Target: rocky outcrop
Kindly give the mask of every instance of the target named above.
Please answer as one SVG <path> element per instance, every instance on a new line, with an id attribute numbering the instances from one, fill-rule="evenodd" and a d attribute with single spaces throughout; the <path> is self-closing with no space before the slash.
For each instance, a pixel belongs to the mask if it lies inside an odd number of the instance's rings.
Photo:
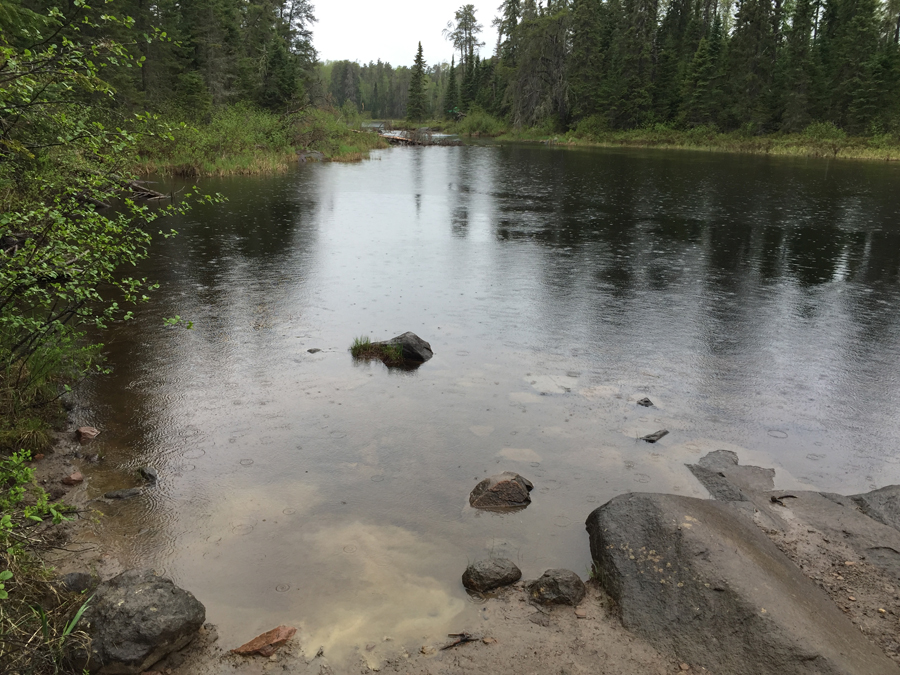
<path id="1" fill-rule="evenodd" d="M 487 510 L 503 510 L 523 508 L 531 502 L 529 493 L 533 488 L 533 484 L 525 478 L 514 472 L 505 472 L 482 480 L 471 492 L 469 502 L 472 507 Z"/>
<path id="2" fill-rule="evenodd" d="M 854 495 L 850 498 L 864 514 L 885 525 L 900 531 L 900 485 L 890 485 L 865 494 Z"/>
<path id="3" fill-rule="evenodd" d="M 91 636 L 90 654 L 86 664 L 90 672 L 102 675 L 129 675 L 141 673 L 170 653 L 182 648 L 192 640 L 205 621 L 205 608 L 192 594 L 176 586 L 170 580 L 157 576 L 150 570 L 130 570 L 99 585 L 79 626 Z"/>
<path id="4" fill-rule="evenodd" d="M 635 493 L 618 496 L 592 513 L 587 520 L 591 551 L 599 581 L 617 604 L 624 626 L 663 648 L 671 649 L 681 660 L 715 672 L 742 675 L 763 675 L 777 672 L 811 674 L 900 674 L 900 669 L 864 638 L 828 597 L 803 574 L 735 504 L 670 495 Z"/>
<path id="5" fill-rule="evenodd" d="M 415 363 L 421 363 L 427 361 L 433 357 L 433 352 L 429 343 L 423 340 L 412 332 L 406 332 L 389 340 L 372 343 L 373 347 L 389 345 L 400 345 L 402 348 L 402 357 L 404 361 Z"/>
<path id="6" fill-rule="evenodd" d="M 511 561 L 505 558 L 492 558 L 477 561 L 469 565 L 462 576 L 462 584 L 469 590 L 483 593 L 504 586 L 517 582 L 522 576 L 521 570 Z"/>
<path id="7" fill-rule="evenodd" d="M 532 601 L 542 604 L 552 604 L 577 605 L 584 599 L 586 592 L 585 585 L 577 574 L 569 570 L 561 569 L 551 569 L 544 572 L 542 576 L 528 585 L 527 590 Z"/>

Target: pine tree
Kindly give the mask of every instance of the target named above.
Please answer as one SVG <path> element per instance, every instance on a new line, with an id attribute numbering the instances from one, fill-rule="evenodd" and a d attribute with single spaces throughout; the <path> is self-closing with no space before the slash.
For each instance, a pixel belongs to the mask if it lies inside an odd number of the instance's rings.
<path id="1" fill-rule="evenodd" d="M 455 59 L 455 55 L 451 60 L 451 64 L 446 88 L 443 101 L 443 116 L 450 118 L 455 118 L 459 110 L 459 89 L 456 76 Z"/>
<path id="2" fill-rule="evenodd" d="M 425 64 L 421 42 L 419 42 L 417 52 L 411 74 L 408 92 L 407 111 L 406 117 L 409 122 L 417 122 L 422 120 L 426 117 L 425 96 Z"/>

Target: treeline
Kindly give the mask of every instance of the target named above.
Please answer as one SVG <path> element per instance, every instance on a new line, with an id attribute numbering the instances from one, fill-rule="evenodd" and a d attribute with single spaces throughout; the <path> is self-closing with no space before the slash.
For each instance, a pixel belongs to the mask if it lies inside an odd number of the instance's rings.
<path id="1" fill-rule="evenodd" d="M 356 111 L 369 115 L 373 118 L 402 118 L 406 116 L 410 82 L 413 75 L 413 68 L 402 66 L 396 68 L 380 60 L 366 64 L 344 60 L 326 62 L 320 66 L 320 79 L 332 105 L 341 109 L 349 102 Z M 423 89 L 427 117 L 441 117 L 443 96 L 447 86 L 446 79 L 449 68 L 448 64 L 435 64 L 425 67 Z"/>
<path id="2" fill-rule="evenodd" d="M 261 107 L 280 111 L 298 106 L 320 95 L 315 75 L 316 53 L 312 43 L 313 7 L 308 0 L 157 0 L 112 0 L 103 5 L 103 12 L 132 19 L 116 27 L 101 24 L 95 37 L 113 39 L 129 47 L 132 54 L 142 65 L 138 68 L 109 68 L 104 76 L 115 88 L 118 101 L 135 109 L 174 112 L 185 118 L 203 120 L 215 107 L 240 102 L 251 102 Z M 48 3 L 43 0 L 26 0 L 21 4 L 39 12 L 46 12 Z M 63 14 L 72 14 L 67 1 L 58 3 Z"/>
<path id="3" fill-rule="evenodd" d="M 900 0 L 738 0 L 735 4 L 718 0 L 571 0 L 504 0 L 493 22 L 500 34 L 490 58 L 479 57 L 481 27 L 470 4 L 459 9 L 445 34 L 460 54 L 452 73 L 446 64 L 428 69 L 425 84 L 431 117 L 449 117 L 478 108 L 520 127 L 577 128 L 595 132 L 641 128 L 659 124 L 683 128 L 707 127 L 752 134 L 801 131 L 814 122 L 832 124 L 854 135 L 896 133 L 900 128 Z M 352 100 L 374 116 L 404 116 L 403 100 L 407 93 L 410 70 L 379 63 L 364 66 L 341 61 L 343 70 L 331 69 L 331 94 L 338 101 Z"/>

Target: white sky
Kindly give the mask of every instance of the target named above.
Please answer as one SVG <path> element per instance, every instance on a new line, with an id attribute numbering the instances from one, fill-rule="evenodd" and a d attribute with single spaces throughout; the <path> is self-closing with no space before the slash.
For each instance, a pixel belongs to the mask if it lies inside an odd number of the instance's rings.
<path id="1" fill-rule="evenodd" d="M 461 5 L 470 3 L 475 5 L 477 20 L 485 27 L 480 39 L 487 44 L 481 50 L 481 56 L 491 56 L 495 47 L 497 34 L 491 23 L 502 0 L 394 0 L 383 5 L 376 2 L 359 0 L 313 0 L 317 22 L 313 27 L 313 42 L 321 61 L 344 59 L 366 63 L 380 59 L 394 66 L 412 66 L 418 42 L 422 41 L 423 55 L 428 65 L 451 59 L 453 48 L 441 33 Z"/>

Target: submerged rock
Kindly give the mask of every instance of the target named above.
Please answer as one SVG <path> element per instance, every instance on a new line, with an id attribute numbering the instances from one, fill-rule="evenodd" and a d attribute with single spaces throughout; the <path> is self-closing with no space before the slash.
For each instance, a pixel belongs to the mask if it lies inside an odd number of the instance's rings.
<path id="1" fill-rule="evenodd" d="M 205 620 L 205 608 L 192 594 L 178 587 L 169 580 L 155 575 L 151 570 L 131 570 L 100 584 L 78 627 L 85 630 L 91 638 L 88 668 L 93 673 L 131 675 L 143 672 L 166 655 L 187 645 L 195 636 Z"/>
<path id="2" fill-rule="evenodd" d="M 472 507 L 482 509 L 501 509 L 522 508 L 528 505 L 531 501 L 529 493 L 533 488 L 533 484 L 525 478 L 514 472 L 505 472 L 482 480 L 471 492 L 469 502 Z"/>
<path id="3" fill-rule="evenodd" d="M 143 490 L 140 488 L 128 488 L 108 492 L 103 495 L 105 499 L 112 499 L 119 500 L 128 499 L 142 494 Z"/>
<path id="4" fill-rule="evenodd" d="M 477 561 L 468 566 L 462 577 L 462 583 L 467 589 L 478 592 L 485 592 L 517 582 L 522 576 L 521 570 L 511 561 L 505 558 L 492 558 Z"/>
<path id="5" fill-rule="evenodd" d="M 152 467 L 140 467 L 138 470 L 139 475 L 146 481 L 153 484 L 157 483 L 158 479 L 158 473 L 156 469 Z"/>
<path id="6" fill-rule="evenodd" d="M 96 438 L 100 434 L 99 430 L 93 427 L 89 427 L 81 427 L 76 430 L 76 438 L 83 444 L 84 444 Z"/>
<path id="7" fill-rule="evenodd" d="M 599 580 L 618 606 L 623 625 L 654 643 L 661 650 L 671 649 L 680 659 L 715 672 L 740 675 L 780 673 L 825 674 L 900 674 L 900 668 L 866 640 L 822 590 L 812 583 L 769 539 L 753 521 L 742 514 L 740 505 L 671 495 L 636 493 L 620 495 L 590 514 L 586 523 Z"/>
<path id="8" fill-rule="evenodd" d="M 406 332 L 389 340 L 372 343 L 373 346 L 398 345 L 402 346 L 402 357 L 405 361 L 421 363 L 427 361 L 433 357 L 433 352 L 429 343 L 423 340 L 412 332 Z"/>
<path id="9" fill-rule="evenodd" d="M 77 471 L 63 478 L 61 482 L 66 485 L 71 486 L 77 485 L 83 482 L 84 480 L 83 474 Z"/>
<path id="10" fill-rule="evenodd" d="M 639 405 L 645 407 L 649 407 L 654 406 L 652 402 L 649 398 L 645 397 L 635 402 Z"/>
<path id="11" fill-rule="evenodd" d="M 528 585 L 527 590 L 532 600 L 541 604 L 554 604 L 577 605 L 584 599 L 586 592 L 585 585 L 577 574 L 569 570 L 561 569 L 551 569 L 544 572 L 542 576 Z"/>
<path id="12" fill-rule="evenodd" d="M 668 430 L 663 429 L 647 435 L 640 438 L 649 443 L 654 443 L 658 441 L 669 433 Z"/>

